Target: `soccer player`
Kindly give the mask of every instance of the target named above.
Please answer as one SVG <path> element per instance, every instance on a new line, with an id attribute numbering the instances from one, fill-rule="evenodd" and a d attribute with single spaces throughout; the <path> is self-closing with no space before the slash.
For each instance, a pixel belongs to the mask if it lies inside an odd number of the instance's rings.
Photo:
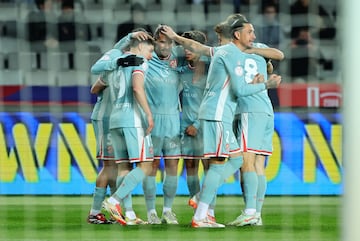
<path id="1" fill-rule="evenodd" d="M 152 132 L 152 137 L 154 149 L 154 156 L 153 169 L 151 174 L 144 179 L 143 186 L 147 208 L 148 222 L 151 224 L 159 224 L 163 223 L 170 224 L 179 224 L 176 216 L 172 209 L 173 202 L 176 195 L 178 180 L 177 172 L 178 168 L 178 162 L 181 157 L 180 138 L 180 121 L 179 100 L 180 84 L 178 72 L 178 63 L 181 62 L 180 57 L 183 53 L 183 50 L 173 45 L 173 41 L 162 33 L 163 25 L 159 25 L 154 33 L 155 47 L 153 54 L 153 58 L 149 61 L 149 72 L 146 78 L 145 86 L 149 104 L 153 114 L 155 126 Z M 160 163 L 161 158 L 163 158 L 165 167 L 165 174 L 163 182 L 164 204 L 163 202 L 162 219 L 158 217 L 155 204 L 156 198 L 156 176 Z M 128 35 L 115 44 L 115 48 L 123 48 L 132 36 Z"/>
<path id="2" fill-rule="evenodd" d="M 98 174 L 96 181 L 96 184 L 93 196 L 93 201 L 91 209 L 87 219 L 88 223 L 95 224 L 105 224 L 112 223 L 112 221 L 107 220 L 105 216 L 101 211 L 102 203 L 106 197 L 107 186 L 110 186 L 110 192 L 112 195 L 121 182 L 124 177 L 129 171 L 132 168 L 127 164 L 123 167 L 119 168 L 120 175 L 118 175 L 118 167 L 115 162 L 114 153 L 109 130 L 109 119 L 113 104 L 113 99 L 111 98 L 109 88 L 107 88 L 107 80 L 108 74 L 105 70 L 99 77 L 96 82 L 91 86 L 91 94 L 97 94 L 98 96 L 91 115 L 91 119 L 95 134 L 97 159 L 103 164 L 102 168 Z M 132 55 L 125 58 L 119 58 L 117 62 L 119 66 L 137 66 L 143 63 L 143 58 Z"/>
<path id="3" fill-rule="evenodd" d="M 214 31 L 217 33 L 219 45 L 224 45 L 229 43 L 232 41 L 232 37 L 231 30 L 226 21 L 225 21 L 218 24 L 214 27 Z M 223 181 L 221 184 L 231 175 L 234 174 L 231 172 L 237 170 L 236 166 L 240 167 L 241 163 L 240 159 L 230 158 L 225 164 L 223 176 Z M 279 59 L 283 58 L 282 53 L 275 49 L 265 50 L 266 51 L 259 49 L 256 50 L 259 54 L 263 54 L 267 56 L 271 57 L 275 59 Z M 215 215 L 216 195 L 214 199 L 209 206 L 208 214 L 208 218 L 215 221 Z M 189 201 L 189 205 L 196 209 L 199 197 L 199 193 L 191 197 Z M 268 63 L 268 69 L 272 69 L 272 65 L 270 61 Z M 213 52 L 216 52 L 218 48 L 213 48 Z M 254 49 L 248 49 L 244 51 L 254 51 Z M 240 16 L 246 19 L 244 15 Z M 238 123 L 235 120 L 233 121 Z M 235 133 L 235 128 L 234 131 Z"/>
<path id="4" fill-rule="evenodd" d="M 273 74 L 266 83 L 257 83 L 264 81 L 263 76 L 257 75 L 253 80 L 255 84 L 249 84 L 245 82 L 244 69 L 244 53 L 242 52 L 246 47 L 240 39 L 248 43 L 252 43 L 255 36 L 249 29 L 252 25 L 247 22 L 246 19 L 239 19 L 238 23 L 234 32 L 234 42 L 221 47 L 215 53 L 210 66 L 204 97 L 200 107 L 199 116 L 203 133 L 204 147 L 204 156 L 210 157 L 210 166 L 204 181 L 200 196 L 200 200 L 192 221 L 192 227 L 225 227 L 207 218 L 207 214 L 210 203 L 216 195 L 217 188 L 222 181 L 224 169 L 224 162 L 226 158 L 238 160 L 232 170 L 231 174 L 241 166 L 242 160 L 239 146 L 232 129 L 233 116 L 237 105 L 237 97 L 250 95 L 260 92 L 269 88 L 276 88 L 281 81 L 281 77 Z M 169 26 L 164 30 L 181 44 L 185 44 L 185 41 L 173 32 Z M 209 53 L 209 47 L 200 46 L 200 51 Z M 194 42 L 188 46 L 196 48 Z"/>
<path id="5" fill-rule="evenodd" d="M 201 158 L 205 173 L 208 168 L 208 164 L 207 160 L 203 158 L 202 134 L 200 128 L 200 122 L 198 118 L 198 112 L 205 87 L 207 74 L 209 66 L 209 61 L 200 60 L 201 55 L 193 52 L 185 48 L 185 57 L 188 63 L 187 67 L 180 73 L 180 78 L 183 88 L 181 94 L 182 113 L 181 118 L 181 151 L 185 163 L 187 176 L 186 176 L 190 197 L 192 197 L 200 192 L 200 182 L 198 173 L 199 163 Z M 182 36 L 186 38 L 192 39 L 202 44 L 205 44 L 207 40 L 205 34 L 200 31 L 189 31 L 183 33 Z"/>
<path id="6" fill-rule="evenodd" d="M 261 211 L 264 201 L 267 183 L 265 173 L 265 159 L 272 154 L 272 139 L 274 131 L 274 114 L 272 105 L 269 97 L 267 91 L 263 91 L 256 94 L 238 98 L 238 106 L 239 120 L 237 124 L 237 138 L 243 152 L 243 165 L 241 168 L 241 176 L 243 184 L 243 190 L 245 201 L 245 210 L 233 221 L 227 224 L 236 226 L 255 225 L 262 225 Z M 245 81 L 249 83 L 259 73 L 267 79 L 267 73 L 273 69 L 267 65 L 266 60 L 261 56 L 254 54 L 250 54 L 246 59 L 244 71 L 245 71 Z M 233 31 L 237 28 L 238 15 L 234 14 L 228 17 L 227 21 Z M 251 25 L 249 31 L 254 32 Z M 264 45 L 261 47 L 268 47 Z"/>
<path id="7" fill-rule="evenodd" d="M 117 222 L 123 225 L 132 225 L 145 224 L 142 220 L 137 217 L 132 207 L 132 203 L 125 202 L 126 198 L 138 184 L 142 182 L 146 175 L 150 173 L 152 168 L 153 154 L 152 143 L 150 133 L 154 125 L 152 114 L 146 98 L 144 82 L 148 67 L 147 61 L 139 66 L 124 68 L 116 68 L 109 79 L 110 94 L 116 98 L 110 117 L 110 129 L 111 137 L 117 162 L 128 162 L 137 164 L 136 168 L 132 169 L 125 177 L 121 184 L 112 196 L 103 202 L 105 208 Z M 152 39 L 139 40 L 134 38 L 130 42 L 129 52 L 123 53 L 117 50 L 121 57 L 127 56 L 133 54 L 141 56 L 148 60 L 152 58 L 151 54 L 154 48 Z M 121 201 L 125 209 L 125 218 L 122 213 Z M 111 51 L 115 52 L 116 48 Z"/>
<path id="8" fill-rule="evenodd" d="M 97 94 L 98 96 L 91 115 L 91 119 L 95 134 L 96 140 L 96 151 L 97 155 L 96 157 L 103 165 L 97 176 L 95 189 L 93 195 L 93 201 L 90 212 L 87 218 L 88 223 L 95 224 L 107 224 L 111 222 L 106 219 L 105 215 L 101 213 L 102 203 L 105 198 L 108 185 L 110 188 L 110 193 L 114 193 L 116 189 L 116 184 L 115 180 L 117 175 L 117 167 L 115 163 L 114 155 L 109 130 L 109 117 L 112 109 L 112 105 L 109 92 L 109 88 L 105 88 L 107 85 L 103 85 L 104 88 L 97 88 L 97 82 L 107 83 L 103 80 L 107 76 L 100 76 L 96 83 L 92 86 L 91 91 L 92 94 Z"/>

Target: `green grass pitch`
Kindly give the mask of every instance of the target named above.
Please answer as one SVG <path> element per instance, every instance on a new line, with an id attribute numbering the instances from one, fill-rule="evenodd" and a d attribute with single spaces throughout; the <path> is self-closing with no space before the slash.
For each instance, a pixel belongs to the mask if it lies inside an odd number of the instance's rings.
<path id="1" fill-rule="evenodd" d="M 0 213 L 1 217 L 0 228 L 0 241 L 34 241 L 41 240 L 70 241 L 83 240 L 96 241 L 121 240 L 125 241 L 172 240 L 193 241 L 202 240 L 206 241 L 215 240 L 274 241 L 340 241 L 341 232 L 340 225 L 341 197 L 323 197 L 319 196 L 293 197 L 270 196 L 266 198 L 263 210 L 263 218 L 264 226 L 258 227 L 253 226 L 243 227 L 227 227 L 223 229 L 194 229 L 189 226 L 193 211 L 187 205 L 188 197 L 182 196 L 176 197 L 173 209 L 179 219 L 180 225 L 165 225 L 122 226 L 117 224 L 109 225 L 91 225 L 85 221 L 90 208 L 92 200 L 92 196 L 0 196 Z M 243 207 L 242 196 L 219 196 L 217 202 L 216 215 L 218 223 L 226 223 L 231 221 L 238 215 Z M 140 218 L 146 219 L 146 212 L 143 196 L 133 196 L 134 209 Z M 162 199 L 160 195 L 157 199 L 158 212 L 160 216 Z"/>

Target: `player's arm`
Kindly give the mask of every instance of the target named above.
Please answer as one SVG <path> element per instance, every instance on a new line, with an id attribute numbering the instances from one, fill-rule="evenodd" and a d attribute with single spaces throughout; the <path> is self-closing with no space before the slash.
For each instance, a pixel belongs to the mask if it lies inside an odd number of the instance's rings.
<path id="1" fill-rule="evenodd" d="M 118 57 L 122 54 L 118 49 L 112 49 L 104 54 L 91 68 L 91 73 L 94 74 L 99 74 L 105 71 L 110 71 L 114 70 L 118 67 L 120 66 L 122 67 L 137 66 L 141 65 L 144 61 L 142 57 L 139 57 L 135 55 L 129 55 L 123 58 Z"/>
<path id="2" fill-rule="evenodd" d="M 227 71 L 230 76 L 231 85 L 234 92 L 237 97 L 242 97 L 252 95 L 271 88 L 277 88 L 281 81 L 281 76 L 273 74 L 269 78 L 265 83 L 263 75 L 256 75 L 252 81 L 253 85 L 246 82 L 243 67 L 234 63 L 228 61 L 223 63 Z M 218 61 L 224 61 L 223 59 Z"/>
<path id="3" fill-rule="evenodd" d="M 274 69 L 273 65 L 271 61 L 271 59 L 267 61 L 267 74 L 272 74 Z"/>
<path id="4" fill-rule="evenodd" d="M 90 91 L 92 95 L 93 94 L 98 94 L 104 89 L 107 87 L 107 84 L 105 83 L 101 77 L 100 75 L 98 78 L 92 86 Z"/>
<path id="5" fill-rule="evenodd" d="M 134 38 L 139 39 L 137 40 L 142 41 L 151 38 L 152 40 L 152 35 L 151 37 L 148 33 L 141 31 L 136 31 L 138 32 L 134 32 L 130 33 L 118 41 L 114 46 L 115 49 L 119 49 L 119 50 L 123 51 L 127 48 L 130 43 L 131 39 Z"/>
<path id="6" fill-rule="evenodd" d="M 212 48 L 208 46 L 202 44 L 198 42 L 191 39 L 186 38 L 179 35 L 170 27 L 166 25 L 164 25 L 163 28 L 162 33 L 169 37 L 171 39 L 175 41 L 179 44 L 183 46 L 184 48 L 188 49 L 193 52 L 199 53 L 199 54 L 207 56 L 211 56 L 212 55 L 211 50 Z"/>
<path id="7" fill-rule="evenodd" d="M 265 48 L 253 47 L 245 50 L 244 52 L 251 54 L 256 54 L 264 57 L 269 59 L 278 60 L 280 61 L 284 59 L 284 54 L 281 50 L 274 48 Z"/>
<path id="8" fill-rule="evenodd" d="M 100 59 L 96 61 L 94 65 L 92 65 L 91 69 L 91 73 L 97 75 L 102 73 L 106 71 L 110 71 L 114 70 L 118 67 L 117 63 L 117 59 L 122 55 L 122 52 L 117 49 L 111 49 L 103 55 Z"/>
<path id="9" fill-rule="evenodd" d="M 144 73 L 138 70 L 133 72 L 132 79 L 133 88 L 134 96 L 146 115 L 148 126 L 146 131 L 146 135 L 150 133 L 154 126 L 153 118 L 152 115 L 151 110 L 147 101 L 144 85 Z"/>

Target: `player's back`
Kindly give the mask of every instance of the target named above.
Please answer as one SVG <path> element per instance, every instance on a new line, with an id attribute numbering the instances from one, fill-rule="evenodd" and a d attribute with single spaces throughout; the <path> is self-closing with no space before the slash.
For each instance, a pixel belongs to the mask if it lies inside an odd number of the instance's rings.
<path id="1" fill-rule="evenodd" d="M 233 118 L 236 106 L 236 96 L 234 95 L 232 83 L 230 71 L 236 71 L 239 63 L 238 58 L 241 52 L 234 44 L 228 44 L 218 48 L 212 59 L 209 69 L 206 86 L 203 99 L 199 111 L 199 118 L 209 120 L 222 121 L 231 123 Z"/>
<path id="2" fill-rule="evenodd" d="M 270 99 L 266 90 L 261 91 L 261 92 L 251 95 L 239 98 L 238 107 L 240 112 L 264 112 L 269 114 L 273 114 L 273 110 Z M 251 83 L 256 74 L 260 74 L 264 76 L 265 82 L 268 78 L 267 73 L 267 64 L 265 60 L 262 56 L 254 54 L 245 54 L 244 65 L 244 69 L 245 79 L 247 83 Z"/>
<path id="3" fill-rule="evenodd" d="M 127 127 L 144 127 L 144 121 L 142 111 L 139 106 L 134 96 L 132 80 L 132 76 L 137 73 L 141 74 L 145 77 L 147 69 L 147 61 L 145 63 L 139 66 L 132 66 L 124 68 L 120 67 L 110 73 L 109 74 L 109 81 L 110 91 L 111 95 L 114 100 L 113 104 L 113 108 L 110 119 L 110 128 Z M 128 53 L 121 56 L 124 57 L 130 53 Z"/>

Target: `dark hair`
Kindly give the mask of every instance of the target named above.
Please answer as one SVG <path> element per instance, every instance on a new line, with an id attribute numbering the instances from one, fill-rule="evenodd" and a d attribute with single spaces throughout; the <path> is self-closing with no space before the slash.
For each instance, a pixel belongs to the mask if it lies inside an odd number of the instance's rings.
<path id="1" fill-rule="evenodd" d="M 38 9 L 41 9 L 41 7 L 39 6 L 44 5 L 45 1 L 46 0 L 35 0 L 35 3 Z"/>
<path id="2" fill-rule="evenodd" d="M 239 30 L 239 29 L 244 27 L 244 24 L 249 23 L 247 19 L 244 15 L 237 13 L 229 16 L 228 17 L 226 20 L 227 23 L 230 29 L 231 33 L 232 37 L 233 36 L 235 31 Z"/>
<path id="3" fill-rule="evenodd" d="M 161 31 L 163 31 L 164 25 L 163 24 L 159 24 L 156 29 L 155 28 L 154 35 L 153 36 L 155 40 L 159 38 Z"/>
<path id="4" fill-rule="evenodd" d="M 61 2 L 61 6 L 62 10 L 64 8 L 72 8 L 73 10 L 74 6 L 74 0 L 62 0 Z"/>
<path id="5" fill-rule="evenodd" d="M 131 38 L 129 45 L 129 47 L 132 47 L 137 46 L 141 43 L 146 43 L 150 45 L 155 45 L 155 41 L 151 38 L 150 38 L 143 40 L 139 40 L 135 38 Z"/>
<path id="6" fill-rule="evenodd" d="M 207 38 L 205 34 L 203 32 L 196 30 L 192 30 L 194 31 L 188 31 L 183 33 L 182 36 L 186 38 L 194 40 L 202 44 L 205 44 L 207 42 Z"/>
<path id="7" fill-rule="evenodd" d="M 230 27 L 227 23 L 228 22 L 221 22 L 214 26 L 214 31 L 218 34 L 224 36 L 226 38 L 231 39 L 232 37 L 232 35 Z"/>

